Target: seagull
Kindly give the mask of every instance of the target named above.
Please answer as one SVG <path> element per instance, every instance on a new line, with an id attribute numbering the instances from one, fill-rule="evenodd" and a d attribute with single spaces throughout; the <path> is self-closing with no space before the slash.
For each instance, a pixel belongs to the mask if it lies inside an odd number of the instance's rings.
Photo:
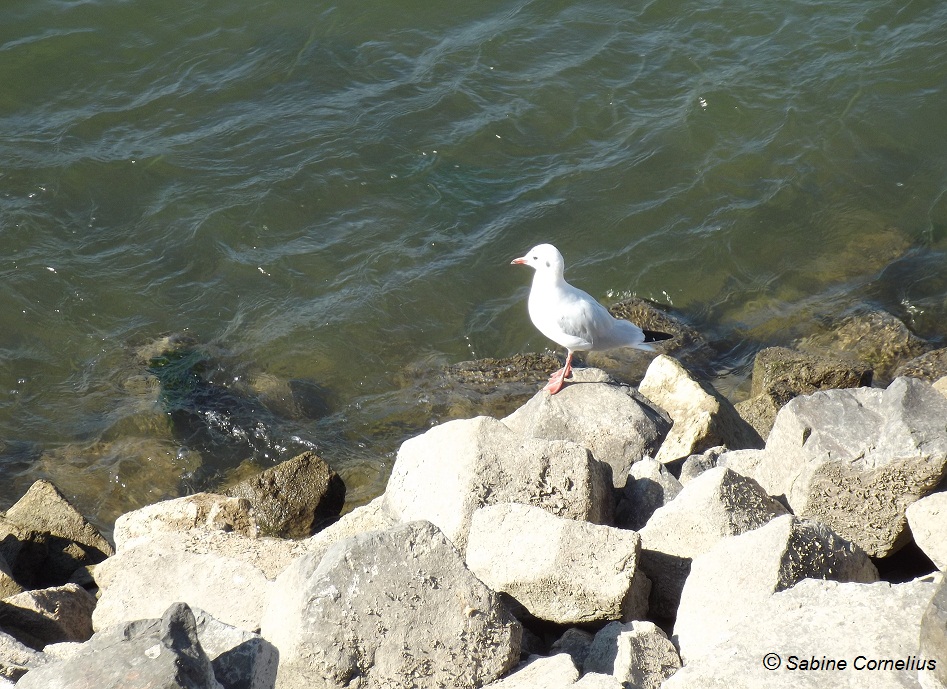
<path id="1" fill-rule="evenodd" d="M 532 322 L 541 333 L 566 349 L 568 353 L 563 368 L 553 373 L 544 390 L 552 394 L 559 392 L 571 371 L 574 351 L 584 352 L 629 347 L 651 350 L 647 343 L 670 339 L 672 334 L 643 330 L 629 321 L 614 318 L 605 307 L 584 291 L 569 284 L 563 277 L 564 261 L 558 249 L 550 244 L 541 244 L 534 247 L 524 256 L 514 259 L 510 264 L 527 265 L 535 269 L 528 301 L 528 310 Z"/>

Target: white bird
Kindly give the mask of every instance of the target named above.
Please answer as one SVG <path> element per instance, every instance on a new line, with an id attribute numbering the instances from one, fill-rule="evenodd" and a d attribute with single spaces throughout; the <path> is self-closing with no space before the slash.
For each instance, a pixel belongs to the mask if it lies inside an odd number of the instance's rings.
<path id="1" fill-rule="evenodd" d="M 553 373 L 544 389 L 553 395 L 560 390 L 570 372 L 574 351 L 584 352 L 629 347 L 651 350 L 647 343 L 668 339 L 673 336 L 663 333 L 643 330 L 629 321 L 614 318 L 605 307 L 587 293 L 569 284 L 563 277 L 564 263 L 561 253 L 552 244 L 541 244 L 534 247 L 524 256 L 514 259 L 511 263 L 531 266 L 535 271 L 528 301 L 528 312 L 533 323 L 542 334 L 567 349 L 568 354 L 563 368 Z"/>

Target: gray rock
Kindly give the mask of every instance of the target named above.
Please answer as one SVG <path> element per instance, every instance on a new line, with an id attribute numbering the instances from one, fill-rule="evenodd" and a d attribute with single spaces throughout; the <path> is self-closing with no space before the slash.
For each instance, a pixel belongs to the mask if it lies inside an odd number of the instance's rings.
<path id="1" fill-rule="evenodd" d="M 649 584 L 639 569 L 640 537 L 634 532 L 557 517 L 539 508 L 518 504 L 500 504 L 482 508 L 473 514 L 466 554 L 467 567 L 492 590 L 508 594 L 534 617 L 561 624 L 576 624 L 600 620 L 633 619 L 646 614 Z"/>
<path id="2" fill-rule="evenodd" d="M 564 653 L 560 653 L 549 657 L 537 656 L 532 656 L 507 677 L 488 685 L 485 689 L 564 689 L 574 687 L 576 682 L 579 678 L 579 672 L 570 656 Z"/>
<path id="3" fill-rule="evenodd" d="M 599 369 L 575 369 L 573 378 L 561 392 L 554 395 L 541 391 L 502 422 L 518 434 L 534 438 L 572 441 L 589 449 L 597 460 L 607 463 L 612 469 L 612 478 L 616 487 L 622 487 L 630 467 L 645 455 L 654 454 L 671 426 L 668 417 L 636 392 L 633 388 L 616 383 Z"/>
<path id="4" fill-rule="evenodd" d="M 872 369 L 867 365 L 853 360 L 801 352 L 781 347 L 771 347 L 759 351 L 754 360 L 750 398 L 736 405 L 736 409 L 757 431 L 763 439 L 768 436 L 778 411 L 796 396 L 812 393 L 819 390 L 870 386 L 872 379 Z"/>
<path id="5" fill-rule="evenodd" d="M 307 538 L 337 518 L 343 506 L 345 498 L 345 486 L 341 479 L 325 461 L 312 452 L 304 453 L 266 470 L 256 476 L 236 484 L 225 491 L 227 495 L 247 499 L 253 507 L 254 515 L 262 535 L 286 538 Z"/>
<path id="6" fill-rule="evenodd" d="M 333 545 L 338 542 L 369 531 L 385 530 L 396 526 L 399 522 L 385 509 L 384 498 L 383 494 L 370 502 L 348 512 L 337 521 L 306 540 L 300 542 L 301 552 L 312 554 L 320 558 Z"/>
<path id="7" fill-rule="evenodd" d="M 0 539 L 5 541 L 2 551 L 18 583 L 25 588 L 41 588 L 60 585 L 67 582 L 74 571 L 82 566 L 99 563 L 113 553 L 113 548 L 49 481 L 39 480 L 6 512 L 5 519 L 0 522 Z M 8 539 L 19 541 L 16 546 L 6 543 Z"/>
<path id="8" fill-rule="evenodd" d="M 889 555 L 908 542 L 905 513 L 907 506 L 933 490 L 947 472 L 947 399 L 921 380 L 899 377 L 885 390 L 866 388 L 825 391 L 792 400 L 780 413 L 753 476 L 770 495 L 783 496 L 798 516 L 817 519 L 876 558 Z"/>
<path id="9" fill-rule="evenodd" d="M 695 660 L 689 660 L 683 668 L 665 682 L 662 689 L 824 689 L 871 689 L 918 688 L 918 635 L 922 617 L 937 585 L 929 579 L 894 585 L 884 582 L 865 584 L 805 579 L 791 588 L 772 595 L 725 640 Z M 836 661 L 836 669 L 803 670 L 800 664 L 824 661 Z M 764 660 L 779 663 L 776 670 L 764 668 Z M 890 660 L 892 669 L 869 665 Z M 845 669 L 837 669 L 839 661 L 846 661 Z M 899 659 L 904 669 L 893 669 Z"/>
<path id="10" fill-rule="evenodd" d="M 756 615 L 772 594 L 790 588 L 805 578 L 871 583 L 879 579 L 876 568 L 862 550 L 840 538 L 823 525 L 784 514 L 763 526 L 737 536 L 723 539 L 707 552 L 695 557 L 681 596 L 674 632 L 683 659 L 687 662 L 720 645 L 744 623 L 746 618 Z"/>
<path id="11" fill-rule="evenodd" d="M 763 443 L 756 431 L 740 417 L 730 402 L 709 385 L 700 383 L 692 376 L 674 359 L 661 355 L 654 359 L 639 387 L 639 392 L 666 411 L 674 423 L 654 458 L 661 463 L 672 462 L 720 445 L 733 449 L 741 449 L 762 447 Z"/>
<path id="12" fill-rule="evenodd" d="M 927 680 L 926 686 L 936 685 L 935 681 L 942 686 L 947 686 L 947 578 L 942 577 L 921 621 L 920 640 L 918 656 L 924 659 L 937 659 L 936 668 L 925 667 L 921 674 L 923 679 Z"/>
<path id="13" fill-rule="evenodd" d="M 194 609 L 196 629 L 201 645 L 211 662 L 215 677 L 224 689 L 272 689 L 275 683 L 279 657 L 277 649 L 258 634 L 224 624 L 200 609 Z"/>
<path id="14" fill-rule="evenodd" d="M 467 570 L 460 554 L 433 524 L 415 521 L 386 531 L 370 532 L 335 544 L 319 562 L 312 554 L 299 557 L 278 579 L 269 599 L 261 633 L 279 649 L 280 659 L 277 684 L 281 689 L 347 687 L 357 680 L 362 687 L 418 688 L 433 687 L 478 687 L 498 679 L 514 665 L 519 656 L 521 627 L 490 590 Z"/>
<path id="15" fill-rule="evenodd" d="M 681 467 L 680 478 L 680 482 L 682 485 L 687 483 L 701 474 L 708 470 L 718 466 L 718 461 L 721 455 L 725 454 L 728 449 L 724 446 L 717 446 L 708 449 L 699 454 L 691 455 L 685 459 Z"/>
<path id="16" fill-rule="evenodd" d="M 947 570 L 947 492 L 938 492 L 927 496 L 910 505 L 906 510 L 906 516 L 915 542 L 937 567 L 941 571 Z"/>
<path id="17" fill-rule="evenodd" d="M 461 550 L 465 549 L 471 514 L 484 505 L 511 502 L 535 505 L 560 516 L 599 523 L 610 521 L 613 501 L 607 466 L 591 457 L 587 449 L 573 443 L 521 437 L 498 420 L 486 417 L 445 423 L 403 443 L 398 453 L 384 496 L 385 509 L 400 522 L 423 519 L 434 523 Z"/>
<path id="18" fill-rule="evenodd" d="M 581 668 L 589 651 L 594 635 L 589 632 L 576 627 L 571 627 L 563 633 L 561 637 L 554 642 L 550 648 L 550 655 L 554 656 L 560 653 L 566 653 L 571 657 L 576 667 Z"/>
<path id="19" fill-rule="evenodd" d="M 623 689 L 624 685 L 617 679 L 613 676 L 599 673 L 586 673 L 579 681 L 572 685 L 572 689 Z"/>
<path id="20" fill-rule="evenodd" d="M 641 568 L 652 582 L 650 612 L 652 616 L 671 618 L 675 616 L 684 582 L 688 575 L 692 558 L 706 552 L 722 538 L 739 534 L 761 526 L 775 517 L 786 513 L 786 509 L 766 494 L 756 482 L 723 467 L 707 471 L 691 481 L 672 502 L 656 511 L 640 533 L 642 540 Z"/>
<path id="21" fill-rule="evenodd" d="M 121 550 L 141 538 L 152 539 L 160 534 L 173 533 L 223 531 L 254 538 L 259 534 L 249 500 L 209 493 L 198 493 L 171 500 L 161 501 L 122 515 L 115 521 L 114 536 L 117 550 Z"/>
<path id="22" fill-rule="evenodd" d="M 643 621 L 633 621 L 624 624 L 616 622 L 610 623 L 596 634 L 583 668 L 584 672 L 611 674 L 628 689 L 659 689 L 664 681 L 681 668 L 681 661 L 674 646 L 663 631 L 651 622 Z"/>
<path id="23" fill-rule="evenodd" d="M 179 603 L 171 606 L 159 620 L 142 620 L 98 633 L 84 647 L 81 653 L 67 660 L 49 664 L 28 672 L 16 686 L 27 689 L 102 689 L 106 687 L 121 687 L 125 689 L 149 689 L 153 687 L 172 689 L 221 689 L 221 685 L 215 680 L 211 665 L 198 640 L 194 616 L 186 605 Z"/>
<path id="24" fill-rule="evenodd" d="M 682 485 L 668 470 L 666 466 L 647 456 L 632 466 L 628 479 L 621 491 L 615 513 L 615 524 L 622 528 L 638 530 L 644 526 L 656 510 L 673 500 L 682 490 Z"/>
<path id="25" fill-rule="evenodd" d="M 24 643 L 41 651 L 47 644 L 68 641 L 86 641 L 92 634 L 92 614 L 96 604 L 95 598 L 84 589 L 75 584 L 67 584 L 63 586 L 23 592 L 0 601 L 0 628 L 14 636 Z"/>

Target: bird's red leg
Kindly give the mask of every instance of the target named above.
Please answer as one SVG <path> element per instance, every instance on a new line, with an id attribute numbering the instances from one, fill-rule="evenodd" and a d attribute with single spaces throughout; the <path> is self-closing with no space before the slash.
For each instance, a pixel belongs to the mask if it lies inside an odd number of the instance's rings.
<path id="1" fill-rule="evenodd" d="M 569 349 L 564 367 L 553 374 L 544 389 L 551 394 L 555 394 L 560 391 L 564 384 L 564 380 L 568 376 L 572 369 L 571 362 L 572 362 L 573 352 Z"/>

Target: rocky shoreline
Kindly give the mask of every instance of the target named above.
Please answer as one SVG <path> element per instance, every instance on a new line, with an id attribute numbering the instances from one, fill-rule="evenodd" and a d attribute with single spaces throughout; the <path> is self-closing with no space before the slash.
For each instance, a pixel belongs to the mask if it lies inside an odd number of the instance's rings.
<path id="1" fill-rule="evenodd" d="M 554 397 L 540 391 L 502 419 L 482 415 L 445 422 L 401 444 L 384 494 L 338 518 L 345 487 L 321 459 L 307 452 L 221 494 L 200 493 L 127 512 L 115 522 L 114 549 L 49 482 L 38 482 L 0 520 L 0 687 L 208 687 L 267 689 L 305 687 L 613 687 L 939 687 L 947 682 L 947 490 L 947 386 L 942 349 L 925 353 L 909 367 L 888 367 L 885 388 L 871 388 L 871 366 L 777 347 L 758 354 L 750 398 L 736 406 L 669 355 L 653 359 L 636 389 L 595 368 L 577 369 L 574 381 Z M 460 371 L 489 388 L 491 374 L 473 365 Z"/>

